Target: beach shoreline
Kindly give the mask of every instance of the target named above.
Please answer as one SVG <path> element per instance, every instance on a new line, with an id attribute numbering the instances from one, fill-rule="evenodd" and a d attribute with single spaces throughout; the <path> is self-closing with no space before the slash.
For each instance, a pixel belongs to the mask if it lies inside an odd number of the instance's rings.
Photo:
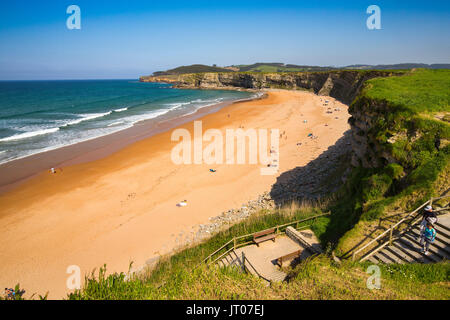
<path id="1" fill-rule="evenodd" d="M 171 141 L 171 129 L 143 138 L 99 159 L 84 162 L 73 159 L 66 162 L 63 172 L 55 174 L 40 172 L 17 187 L 0 195 L 0 254 L 3 262 L 0 266 L 0 285 L 11 287 L 18 283 L 30 293 L 45 294 L 49 289 L 51 298 L 61 299 L 70 291 L 66 286 L 68 266 L 79 266 L 82 276 L 105 264 L 110 272 L 127 272 L 130 264 L 141 266 L 150 259 L 168 254 L 194 236 L 199 226 L 207 224 L 211 219 L 232 208 L 240 208 L 244 204 L 271 190 L 280 175 L 307 164 L 318 157 L 336 143 L 349 128 L 347 107 L 334 99 L 302 91 L 268 90 L 264 99 L 229 104 L 214 112 L 200 115 L 204 131 L 215 128 L 223 133 L 229 128 L 280 129 L 279 172 L 272 176 L 261 176 L 259 163 L 237 165 L 217 164 L 175 165 L 171 159 L 171 151 L 178 142 Z M 193 119 L 175 127 L 185 129 L 193 135 Z M 179 207 L 175 204 L 187 199 L 188 207 Z M 327 107 L 339 110 L 327 114 Z M 330 101 L 328 107 L 324 106 L 325 99 Z M 211 167 L 217 171 L 211 174 Z M 317 137 L 312 139 L 310 133 Z"/>
<path id="2" fill-rule="evenodd" d="M 169 130 L 184 124 L 198 119 L 206 115 L 214 113 L 231 104 L 262 99 L 265 97 L 264 92 L 251 90 L 259 95 L 255 97 L 222 102 L 200 108 L 192 113 L 185 114 L 169 119 L 150 119 L 141 121 L 128 128 L 102 136 L 46 151 L 41 152 L 0 164 L 0 195 L 12 190 L 28 180 L 36 176 L 43 171 L 47 171 L 51 168 L 63 168 L 67 166 L 99 160 L 112 154 L 131 144 Z"/>

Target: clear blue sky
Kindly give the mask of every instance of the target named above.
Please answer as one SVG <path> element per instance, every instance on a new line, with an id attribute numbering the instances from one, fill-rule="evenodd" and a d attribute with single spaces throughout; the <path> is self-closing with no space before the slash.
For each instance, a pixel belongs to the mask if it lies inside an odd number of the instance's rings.
<path id="1" fill-rule="evenodd" d="M 247 64 L 258 62 L 279 62 L 310 65 L 386 64 L 403 62 L 450 63 L 450 1 L 417 1 L 413 0 L 369 1 L 302 0 L 290 1 L 244 1 L 206 1 L 74 0 L 35 1 L 15 0 L 11 1 L 0 1 L 0 79 L 56 79 L 133 78 L 172 67 L 197 63 L 222 65 Z M 380 6 L 382 13 L 382 30 L 369 31 L 366 27 L 367 7 L 373 4 Z M 71 3 L 81 7 L 82 30 L 68 30 L 66 26 L 66 9 Z"/>

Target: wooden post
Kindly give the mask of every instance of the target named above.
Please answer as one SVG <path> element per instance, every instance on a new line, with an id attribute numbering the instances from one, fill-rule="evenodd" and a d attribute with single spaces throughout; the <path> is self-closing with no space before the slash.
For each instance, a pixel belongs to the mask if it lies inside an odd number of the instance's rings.
<path id="1" fill-rule="evenodd" d="M 245 254 L 246 253 L 242 252 L 242 268 L 244 272 L 246 271 L 245 264 L 245 258 L 246 260 L 245 255 Z"/>
<path id="2" fill-rule="evenodd" d="M 236 250 L 236 238 L 233 238 L 233 249 Z"/>
<path id="3" fill-rule="evenodd" d="M 390 230 L 389 241 L 389 245 L 392 246 L 392 240 L 393 232 L 393 228 L 392 226 Z"/>
<path id="4" fill-rule="evenodd" d="M 353 252 L 352 257 L 352 261 L 355 261 L 355 252 Z"/>

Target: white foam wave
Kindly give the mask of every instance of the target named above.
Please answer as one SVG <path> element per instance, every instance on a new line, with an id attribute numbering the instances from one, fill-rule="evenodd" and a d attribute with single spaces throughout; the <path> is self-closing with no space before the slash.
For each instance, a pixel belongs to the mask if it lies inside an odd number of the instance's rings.
<path id="1" fill-rule="evenodd" d="M 112 113 L 112 111 L 109 111 L 111 112 L 92 114 L 83 114 L 81 118 L 71 121 L 62 126 L 63 127 L 65 127 L 75 125 L 85 121 L 92 120 L 98 118 L 103 117 Z"/>
<path id="2" fill-rule="evenodd" d="M 114 110 L 114 112 L 121 112 L 129 110 L 128 109 L 128 107 L 124 108 L 122 108 Z"/>
<path id="3" fill-rule="evenodd" d="M 119 122 L 115 122 L 108 125 L 108 127 L 116 126 L 124 123 L 124 121 L 117 121 Z"/>
<path id="4" fill-rule="evenodd" d="M 81 118 L 73 120 L 59 127 L 38 130 L 27 132 L 22 133 L 0 139 L 0 142 L 5 142 L 19 140 L 27 139 L 33 137 L 52 133 L 57 132 L 61 128 L 70 126 L 78 124 L 85 121 L 92 120 L 98 118 L 103 117 L 112 113 L 111 111 L 106 113 L 91 114 L 87 114 L 81 115 Z"/>
<path id="5" fill-rule="evenodd" d="M 30 138 L 36 136 L 43 135 L 51 133 L 53 133 L 59 130 L 59 128 L 49 128 L 51 129 L 46 129 L 29 132 L 27 132 L 4 138 L 0 139 L 0 142 L 5 142 L 9 141 L 20 140 Z"/>
<path id="6" fill-rule="evenodd" d="M 190 102 L 186 102 L 182 103 L 176 103 L 164 104 L 169 107 L 169 110 L 174 110 L 186 105 L 190 105 L 192 103 Z"/>

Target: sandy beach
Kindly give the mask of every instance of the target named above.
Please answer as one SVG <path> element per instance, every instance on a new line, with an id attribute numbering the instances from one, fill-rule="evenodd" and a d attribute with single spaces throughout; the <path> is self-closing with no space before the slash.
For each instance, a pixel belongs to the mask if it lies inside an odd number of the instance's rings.
<path id="1" fill-rule="evenodd" d="M 280 169 L 277 176 L 264 176 L 260 174 L 261 165 L 206 165 L 175 165 L 171 159 L 171 151 L 177 143 L 171 141 L 172 129 L 163 128 L 142 140 L 127 138 L 116 143 L 110 137 L 109 155 L 92 157 L 80 162 L 66 162 L 61 173 L 51 174 L 45 170 L 10 190 L 3 192 L 0 197 L 0 285 L 4 288 L 20 283 L 28 294 L 49 292 L 49 298 L 63 298 L 66 294 L 67 266 L 78 265 L 85 274 L 106 263 L 109 271 L 127 271 L 131 260 L 137 267 L 154 256 L 170 253 L 183 237 L 189 237 L 195 227 L 226 210 L 239 207 L 244 203 L 271 189 L 278 176 L 284 172 L 306 164 L 317 157 L 340 138 L 349 129 L 347 107 L 332 98 L 320 97 L 308 92 L 273 90 L 263 99 L 227 105 L 216 112 L 202 115 L 203 132 L 214 127 L 224 133 L 226 129 L 249 128 L 277 129 L 285 133 L 280 140 Z M 340 110 L 327 115 L 323 100 L 330 100 L 329 107 Z M 193 121 L 177 126 L 190 131 L 193 137 Z M 176 207 L 177 203 L 185 199 L 189 201 L 187 207 Z M 311 133 L 318 138 L 312 139 L 307 135 Z M 210 167 L 218 171 L 211 174 Z"/>

